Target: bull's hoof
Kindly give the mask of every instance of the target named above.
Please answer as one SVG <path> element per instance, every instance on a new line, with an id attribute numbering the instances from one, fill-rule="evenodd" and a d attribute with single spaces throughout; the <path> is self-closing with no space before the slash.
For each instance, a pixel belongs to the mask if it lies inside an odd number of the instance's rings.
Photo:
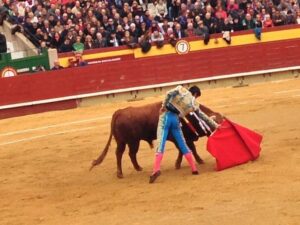
<path id="1" fill-rule="evenodd" d="M 198 164 L 204 164 L 204 160 L 199 157 L 200 158 L 195 159 Z"/>
<path id="2" fill-rule="evenodd" d="M 117 172 L 117 177 L 121 179 L 124 178 L 123 174 L 119 172 Z"/>
<path id="3" fill-rule="evenodd" d="M 142 171 L 143 169 L 143 168 L 139 166 L 140 167 L 135 167 L 135 170 L 138 171 Z"/>
<path id="4" fill-rule="evenodd" d="M 180 169 L 181 167 L 181 162 L 177 162 L 176 160 L 175 167 L 176 169 Z"/>

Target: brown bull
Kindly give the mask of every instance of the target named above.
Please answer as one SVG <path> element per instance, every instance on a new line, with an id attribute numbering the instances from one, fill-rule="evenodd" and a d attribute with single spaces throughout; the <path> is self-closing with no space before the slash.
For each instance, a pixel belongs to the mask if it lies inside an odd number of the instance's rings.
<path id="1" fill-rule="evenodd" d="M 111 129 L 108 141 L 103 151 L 97 159 L 93 161 L 90 170 L 95 166 L 101 163 L 107 154 L 113 135 L 117 144 L 116 154 L 117 162 L 117 177 L 123 178 L 122 165 L 122 157 L 127 144 L 129 148 L 129 156 L 134 167 L 137 171 L 141 171 L 142 167 L 138 164 L 136 156 L 139 146 L 141 140 L 147 141 L 152 148 L 153 146 L 153 142 L 156 138 L 159 115 L 159 110 L 161 106 L 161 102 L 154 103 L 139 107 L 129 107 L 118 110 L 113 114 L 111 122 Z M 193 153 L 195 160 L 200 164 L 204 162 L 197 153 L 194 141 L 197 141 L 199 137 L 205 136 L 204 132 L 198 131 L 198 135 L 192 132 L 190 128 L 183 122 L 182 130 L 187 144 Z M 219 121 L 221 119 L 221 115 L 212 111 L 201 104 L 200 109 L 210 116 L 215 115 Z M 176 168 L 180 168 L 182 157 L 180 150 L 175 164 Z M 176 146 L 178 148 L 175 141 L 171 135 L 169 135 L 168 140 L 172 141 Z"/>

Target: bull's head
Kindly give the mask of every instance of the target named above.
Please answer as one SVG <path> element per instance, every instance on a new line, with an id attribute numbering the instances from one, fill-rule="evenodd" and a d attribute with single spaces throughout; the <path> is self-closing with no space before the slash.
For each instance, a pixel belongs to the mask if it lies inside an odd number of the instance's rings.
<path id="1" fill-rule="evenodd" d="M 216 123 L 221 124 L 223 122 L 224 118 L 225 117 L 221 114 L 217 112 L 213 112 L 215 113 L 211 113 L 213 114 L 208 116 L 212 117 L 210 118 L 213 119 Z"/>
<path id="2" fill-rule="evenodd" d="M 194 136 L 193 140 L 194 139 L 197 139 L 199 137 L 205 136 L 209 136 L 216 128 L 215 123 L 220 124 L 221 124 L 224 118 L 223 115 L 217 112 L 213 112 L 213 111 L 207 108 L 203 108 L 205 109 L 200 113 L 200 111 L 193 112 L 186 116 L 186 117 L 188 121 L 183 121 L 184 127 L 183 125 L 183 129 L 189 129 L 189 132 L 190 136 Z M 207 120 L 203 120 L 203 118 L 201 115 L 202 112 L 202 115 L 204 110 Z M 212 120 L 216 122 L 210 122 Z"/>

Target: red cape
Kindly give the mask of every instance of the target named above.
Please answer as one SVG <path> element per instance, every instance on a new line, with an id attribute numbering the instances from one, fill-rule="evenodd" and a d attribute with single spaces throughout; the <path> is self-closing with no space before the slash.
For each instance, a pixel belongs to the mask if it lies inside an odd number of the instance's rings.
<path id="1" fill-rule="evenodd" d="M 260 145 L 262 141 L 262 135 L 259 134 L 249 129 L 225 119 L 222 123 L 220 127 L 208 138 L 207 145 L 207 149 L 216 159 L 216 170 L 221 170 L 241 164 L 248 162 L 250 160 L 254 160 L 258 158 L 261 149 Z"/>

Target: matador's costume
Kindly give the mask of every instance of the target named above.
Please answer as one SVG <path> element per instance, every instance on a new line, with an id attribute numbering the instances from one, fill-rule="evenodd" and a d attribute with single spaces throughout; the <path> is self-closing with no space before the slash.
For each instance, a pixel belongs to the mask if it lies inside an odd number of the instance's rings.
<path id="1" fill-rule="evenodd" d="M 163 157 L 166 142 L 169 132 L 172 134 L 180 150 L 183 154 L 191 167 L 193 174 L 198 174 L 196 166 L 193 160 L 191 152 L 186 143 L 181 129 L 179 120 L 179 116 L 183 117 L 192 112 L 197 112 L 198 116 L 214 129 L 218 126 L 216 123 L 199 110 L 199 104 L 189 90 L 180 85 L 175 88 L 167 92 L 166 96 L 162 104 L 163 112 L 160 116 L 157 131 L 157 145 L 155 161 L 152 175 L 150 178 L 150 183 L 154 182 L 154 181 L 160 174 L 160 164 Z"/>

